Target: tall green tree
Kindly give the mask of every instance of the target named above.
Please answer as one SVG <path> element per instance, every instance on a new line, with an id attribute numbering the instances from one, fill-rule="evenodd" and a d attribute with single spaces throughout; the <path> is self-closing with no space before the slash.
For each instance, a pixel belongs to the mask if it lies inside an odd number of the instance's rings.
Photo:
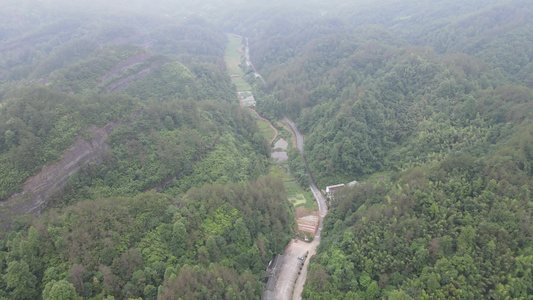
<path id="1" fill-rule="evenodd" d="M 23 261 L 22 262 L 16 261 L 12 261 L 8 263 L 5 275 L 2 276 L 6 284 L 6 291 L 8 294 L 10 299 L 18 300 L 27 299 L 34 299 L 38 296 L 37 285 L 37 279 L 35 275 L 31 273 L 29 267 L 27 263 Z"/>
<path id="2" fill-rule="evenodd" d="M 61 280 L 59 281 L 52 281 L 47 283 L 42 293 L 42 300 L 73 300 L 82 299 L 77 294 L 73 285 L 65 280 Z"/>

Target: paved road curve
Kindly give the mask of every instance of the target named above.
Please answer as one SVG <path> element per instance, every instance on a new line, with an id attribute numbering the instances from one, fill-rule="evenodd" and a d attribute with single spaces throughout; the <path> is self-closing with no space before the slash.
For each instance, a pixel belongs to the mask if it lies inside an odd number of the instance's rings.
<path id="1" fill-rule="evenodd" d="M 326 202 L 322 194 L 314 182 L 309 171 L 307 167 L 307 162 L 306 165 L 306 172 L 308 176 L 309 174 L 310 180 L 310 184 L 309 186 L 315 197 L 317 201 L 319 209 L 319 213 L 322 218 L 326 215 L 327 211 L 327 207 Z M 303 145 L 303 137 L 299 131 L 295 123 L 286 116 L 284 116 L 284 119 L 289 125 L 295 133 L 296 137 L 297 146 L 305 162 L 305 160 Z"/>
<path id="2" fill-rule="evenodd" d="M 327 213 L 327 207 L 326 202 L 322 194 L 314 182 L 310 173 L 307 167 L 307 162 L 306 165 L 306 172 L 310 180 L 310 184 L 309 186 L 317 202 L 319 209 L 319 227 L 312 243 L 308 244 L 306 248 L 309 254 L 293 287 L 292 292 L 292 299 L 298 300 L 301 299 L 301 295 L 307 276 L 307 270 L 309 263 L 309 259 L 316 253 L 316 249 L 320 242 L 321 238 L 320 236 L 322 228 L 322 221 Z M 297 146 L 305 162 L 303 143 L 303 137 L 299 131 L 295 123 L 286 116 L 284 116 L 284 120 L 287 122 L 294 132 L 296 136 Z M 276 294 L 276 299 L 291 299 L 291 297 L 282 289 L 280 289 L 279 293 Z M 285 252 L 292 252 L 291 250 L 296 246 L 294 241 L 290 243 Z M 291 285 L 295 281 L 291 281 Z"/>

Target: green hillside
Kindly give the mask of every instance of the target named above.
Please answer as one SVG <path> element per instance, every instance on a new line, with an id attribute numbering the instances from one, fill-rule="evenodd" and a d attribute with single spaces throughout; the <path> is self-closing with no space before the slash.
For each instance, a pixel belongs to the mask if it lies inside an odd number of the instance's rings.
<path id="1" fill-rule="evenodd" d="M 433 299 L 528 298 L 532 294 L 531 193 L 532 180 L 533 98 L 528 70 L 531 63 L 530 20 L 521 14 L 530 10 L 531 4 L 521 1 L 460 3 L 456 1 L 434 3 L 390 2 L 350 12 L 350 4 L 344 4 L 343 13 L 326 17 L 289 18 L 279 15 L 265 22 L 265 26 L 250 33 L 251 52 L 260 54 L 253 58 L 267 82 L 264 92 L 270 94 L 258 100 L 258 110 L 267 116 L 276 117 L 284 113 L 295 118 L 301 131 L 306 134 L 305 153 L 310 170 L 319 187 L 357 180 L 361 183 L 337 193 L 326 218 L 317 257 L 311 260 L 310 273 L 302 296 L 306 299 Z M 258 19 L 268 17 L 258 12 Z"/>
<path id="2" fill-rule="evenodd" d="M 264 288 L 265 269 L 275 254 L 281 253 L 293 235 L 294 212 L 284 192 L 292 189 L 281 180 L 266 176 L 272 168 L 269 146 L 251 113 L 240 107 L 225 59 L 225 52 L 244 36 L 249 40 L 251 60 L 265 81 L 246 82 L 251 86 L 258 112 L 275 123 L 286 115 L 295 121 L 304 136 L 305 162 L 319 188 L 355 180 L 359 183 L 336 192 L 324 221 L 317 253 L 311 257 L 303 299 L 531 299 L 533 294 L 533 182 L 533 101 L 531 0 L 426 1 L 270 1 L 162 1 L 156 4 L 146 0 L 84 3 L 75 1 L 7 1 L 0 12 L 0 245 L 0 299 L 260 299 Z M 103 135 L 106 143 L 95 152 L 87 145 L 86 150 L 96 156 L 77 166 L 82 154 L 63 160 L 80 143 L 91 144 L 95 133 Z M 303 187 L 309 179 L 303 158 L 292 148 L 287 164 Z M 59 178 L 52 193 L 43 193 L 53 178 Z M 51 172 L 60 161 L 73 168 Z M 234 62 L 239 52 L 226 56 Z"/>
<path id="3" fill-rule="evenodd" d="M 175 20 L 144 15 L 143 22 L 134 21 L 139 15 L 121 15 L 116 22 L 97 14 L 78 12 L 80 20 L 50 18 L 45 16 L 34 26 L 13 28 L 7 23 L 2 25 L 9 37 L 0 42 L 3 52 L 0 56 L 0 191 L 3 238 L 0 242 L 0 299 L 154 299 L 163 298 L 200 299 L 258 299 L 262 292 L 265 267 L 275 254 L 280 252 L 290 238 L 294 221 L 281 181 L 266 177 L 269 167 L 269 147 L 251 114 L 239 106 L 235 88 L 227 72 L 224 60 L 227 38 L 217 27 L 197 17 Z M 90 143 L 94 133 L 103 127 L 110 128 L 103 153 L 71 174 L 39 173 L 66 159 L 73 165 L 81 158 L 61 156 L 82 141 Z M 66 178 L 52 183 L 59 186 L 36 211 L 40 216 L 20 214 L 19 204 L 36 205 L 33 198 L 40 188 L 21 196 L 15 193 L 24 192 L 29 178 L 44 186 L 50 178 Z M 26 10 L 17 11 L 23 19 Z"/>

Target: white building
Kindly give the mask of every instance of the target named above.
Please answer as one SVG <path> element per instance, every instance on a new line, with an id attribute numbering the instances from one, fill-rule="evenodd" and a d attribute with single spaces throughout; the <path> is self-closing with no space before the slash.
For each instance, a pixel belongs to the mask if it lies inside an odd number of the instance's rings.
<path id="1" fill-rule="evenodd" d="M 336 184 L 338 185 L 327 186 L 326 188 L 326 192 L 327 196 L 332 196 L 335 190 L 341 189 L 345 187 L 345 184 Z"/>

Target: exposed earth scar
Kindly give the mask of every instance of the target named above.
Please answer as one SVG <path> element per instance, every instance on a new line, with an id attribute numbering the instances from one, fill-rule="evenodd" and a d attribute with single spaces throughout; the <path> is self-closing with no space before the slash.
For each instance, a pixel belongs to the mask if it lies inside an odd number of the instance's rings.
<path id="1" fill-rule="evenodd" d="M 93 137 L 88 141 L 78 136 L 74 145 L 68 150 L 63 153 L 60 161 L 51 165 L 44 166 L 39 173 L 27 179 L 24 184 L 22 192 L 14 194 L 4 201 L 0 202 L 0 219 L 4 220 L 7 215 L 12 214 L 18 215 L 30 213 L 35 215 L 39 215 L 42 207 L 46 205 L 52 195 L 65 186 L 68 180 L 81 166 L 91 162 L 99 162 L 105 150 L 109 147 L 105 142 L 108 136 L 119 124 L 116 122 L 111 122 L 101 128 L 94 126 L 87 129 L 92 133 Z M 2 226 L 7 226 L 7 224 L 2 224 Z"/>

